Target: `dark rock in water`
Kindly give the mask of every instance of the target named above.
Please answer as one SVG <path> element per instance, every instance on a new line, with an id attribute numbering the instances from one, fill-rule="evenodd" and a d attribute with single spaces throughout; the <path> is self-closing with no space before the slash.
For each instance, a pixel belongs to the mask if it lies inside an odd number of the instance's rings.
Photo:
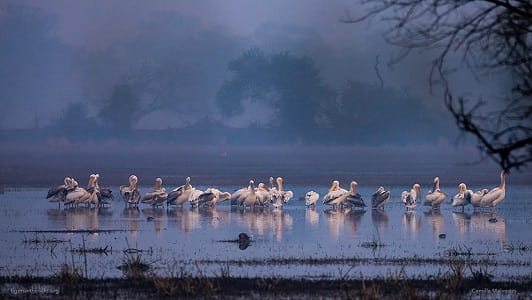
<path id="1" fill-rule="evenodd" d="M 446 234 L 439 234 L 439 238 L 441 239 L 445 239 L 446 238 Z"/>
<path id="2" fill-rule="evenodd" d="M 490 218 L 488 221 L 491 223 L 495 223 L 499 221 L 495 218 Z"/>
<path id="3" fill-rule="evenodd" d="M 154 220 L 154 217 L 149 216 L 148 218 L 147 216 L 147 221 L 149 222 Z"/>
<path id="4" fill-rule="evenodd" d="M 241 250 L 244 250 L 248 248 L 250 244 L 251 240 L 249 236 L 245 233 L 241 233 L 240 232 L 238 241 L 239 245 L 239 249 Z"/>

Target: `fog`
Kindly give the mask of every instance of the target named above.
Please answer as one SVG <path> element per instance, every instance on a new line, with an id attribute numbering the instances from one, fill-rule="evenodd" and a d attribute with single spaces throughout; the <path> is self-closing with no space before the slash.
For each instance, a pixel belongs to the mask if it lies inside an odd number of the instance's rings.
<path id="1" fill-rule="evenodd" d="M 388 25 L 384 22 L 349 24 L 340 21 L 348 15 L 361 14 L 363 9 L 357 1 L 306 1 L 304 5 L 294 1 L 209 1 L 196 2 L 184 1 L 106 1 L 97 4 L 91 1 L 0 1 L 0 102 L 2 107 L 0 124 L 2 141 L 21 143 L 39 142 L 98 143 L 108 140 L 134 144 L 139 139 L 160 143 L 177 143 L 181 140 L 199 144 L 344 144 L 367 145 L 389 144 L 402 145 L 436 145 L 453 143 L 458 134 L 450 115 L 443 107 L 441 94 L 430 92 L 427 78 L 431 64 L 430 53 L 420 51 L 393 65 L 388 63 L 401 51 L 386 44 L 382 36 Z M 459 70 L 455 76 L 459 88 L 471 94 L 496 93 L 505 82 L 496 78 L 491 79 L 498 84 L 479 85 L 466 70 Z M 382 77 L 382 83 L 378 78 L 376 68 Z"/>

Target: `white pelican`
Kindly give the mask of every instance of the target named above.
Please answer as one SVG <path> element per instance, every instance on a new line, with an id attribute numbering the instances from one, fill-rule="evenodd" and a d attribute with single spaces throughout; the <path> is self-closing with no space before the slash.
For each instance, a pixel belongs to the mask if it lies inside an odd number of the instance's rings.
<path id="1" fill-rule="evenodd" d="M 434 181 L 433 190 L 429 191 L 425 198 L 426 200 L 424 203 L 425 206 L 431 206 L 433 210 L 434 209 L 439 209 L 441 204 L 445 199 L 447 195 L 447 194 L 441 192 L 439 184 L 439 177 L 435 177 L 433 183 Z"/>
<path id="2" fill-rule="evenodd" d="M 282 177 L 278 177 L 276 180 L 278 186 L 276 192 L 275 189 L 272 193 L 272 199 L 273 205 L 276 209 L 277 208 L 281 207 L 290 200 L 293 196 L 293 192 L 291 191 L 284 191 L 283 188 L 283 181 Z"/>
<path id="3" fill-rule="evenodd" d="M 92 194 L 88 192 L 84 189 L 78 186 L 78 183 L 73 177 L 71 183 L 68 189 L 68 192 L 66 196 L 65 204 L 75 205 L 76 207 L 81 203 L 88 203 L 91 198 Z"/>
<path id="4" fill-rule="evenodd" d="M 463 211 L 465 205 L 469 204 L 468 198 L 472 197 L 470 196 L 472 192 L 473 191 L 467 190 L 466 184 L 460 182 L 459 187 L 459 192 L 453 197 L 452 206 L 453 207 L 461 206 Z"/>
<path id="5" fill-rule="evenodd" d="M 101 188 L 99 185 L 99 180 L 100 176 L 99 174 L 95 174 L 95 179 L 94 184 L 95 186 L 98 190 L 98 199 L 100 204 L 105 205 L 103 204 L 107 204 L 112 200 L 114 200 L 114 196 L 112 195 L 112 191 L 108 188 Z"/>
<path id="6" fill-rule="evenodd" d="M 371 202 L 372 206 L 372 207 L 377 209 L 380 208 L 384 209 L 384 205 L 387 204 L 391 196 L 390 191 L 385 191 L 384 187 L 380 186 L 377 190 L 372 196 Z"/>
<path id="7" fill-rule="evenodd" d="M 307 207 L 312 206 L 316 206 L 316 202 L 317 202 L 319 198 L 319 194 L 317 192 L 313 191 L 310 191 L 306 193 L 305 198 L 305 203 Z"/>
<path id="8" fill-rule="evenodd" d="M 161 178 L 156 178 L 154 187 L 152 192 L 149 192 L 145 194 L 143 198 L 142 203 L 148 204 L 154 207 L 160 206 L 164 206 L 166 203 L 168 196 L 166 192 L 166 190 L 162 185 L 163 182 Z"/>
<path id="9" fill-rule="evenodd" d="M 408 210 L 413 209 L 416 207 L 416 203 L 417 199 L 421 199 L 421 196 L 420 185 L 416 183 L 410 191 L 411 192 L 405 191 L 403 191 L 401 195 L 402 202 Z"/>
<path id="10" fill-rule="evenodd" d="M 251 186 L 251 182 L 253 181 L 250 181 L 250 185 L 248 187 L 242 188 L 238 190 L 233 193 L 230 199 L 231 201 L 231 205 L 237 205 L 239 206 L 243 204 L 244 198 L 246 194 L 252 187 Z"/>
<path id="11" fill-rule="evenodd" d="M 109 201 L 113 199 L 112 191 L 110 189 L 104 188 L 100 188 L 99 183 L 99 174 L 91 174 L 89 178 L 88 184 L 86 189 L 89 193 L 93 193 L 95 190 L 98 200 L 98 205 L 104 206 L 104 205 L 109 203 Z"/>
<path id="12" fill-rule="evenodd" d="M 494 212 L 496 212 L 496 206 L 502 202 L 504 200 L 505 196 L 505 181 L 506 173 L 503 169 L 500 174 L 500 186 L 493 189 L 483 196 L 481 200 L 481 206 L 482 208 L 487 207 L 492 207 Z"/>
<path id="13" fill-rule="evenodd" d="M 268 207 L 271 201 L 271 196 L 270 191 L 266 186 L 264 183 L 259 183 L 257 190 L 256 188 L 256 193 L 258 200 L 259 204 L 263 206 Z"/>
<path id="14" fill-rule="evenodd" d="M 245 208 L 249 206 L 253 209 L 256 204 L 258 204 L 258 200 L 254 187 L 254 181 L 250 179 L 249 188 L 243 195 L 243 200 L 242 204 L 244 207 Z"/>
<path id="15" fill-rule="evenodd" d="M 47 198 L 51 202 L 58 202 L 60 207 L 61 203 L 61 202 L 65 202 L 66 197 L 67 193 L 67 189 L 69 186 L 72 178 L 66 177 L 64 179 L 64 184 L 50 188 L 48 191 L 46 199 Z"/>
<path id="16" fill-rule="evenodd" d="M 334 209 L 335 208 L 339 205 L 343 204 L 348 192 L 347 190 L 340 188 L 339 183 L 339 181 L 335 180 L 334 180 L 328 192 L 323 198 L 323 204 L 326 205 L 332 205 Z"/>
<path id="17" fill-rule="evenodd" d="M 190 184 L 191 179 L 188 176 L 185 181 L 185 184 L 175 189 L 168 194 L 167 203 L 167 204 L 180 205 L 182 206 L 182 204 L 189 200 L 190 192 L 191 194 L 192 187 Z"/>
<path id="18" fill-rule="evenodd" d="M 188 201 L 191 205 L 193 207 L 195 207 L 199 205 L 199 198 L 204 192 L 200 190 L 195 188 L 191 188 L 190 191 Z"/>
<path id="19" fill-rule="evenodd" d="M 198 201 L 199 205 L 210 206 L 212 207 L 218 203 L 225 201 L 231 198 L 231 194 L 227 192 L 222 192 L 219 190 L 215 188 L 208 188 L 207 190 L 198 197 Z"/>
<path id="20" fill-rule="evenodd" d="M 348 205 L 355 207 L 366 207 L 366 205 L 362 197 L 358 192 L 358 184 L 355 180 L 350 183 L 350 190 L 347 194 L 345 201 Z"/>
<path id="21" fill-rule="evenodd" d="M 129 180 L 130 185 L 129 186 L 125 186 L 125 185 L 120 186 L 120 193 L 122 198 L 126 203 L 126 205 L 130 205 L 137 206 L 140 200 L 140 193 L 138 187 L 138 180 L 137 176 L 133 175 L 131 175 L 128 180 Z"/>
<path id="22" fill-rule="evenodd" d="M 481 207 L 481 199 L 484 198 L 482 197 L 488 193 L 488 189 L 483 189 L 481 190 L 474 193 L 473 194 L 471 190 L 468 191 L 470 191 L 468 195 L 469 196 L 467 199 L 474 209 Z"/>

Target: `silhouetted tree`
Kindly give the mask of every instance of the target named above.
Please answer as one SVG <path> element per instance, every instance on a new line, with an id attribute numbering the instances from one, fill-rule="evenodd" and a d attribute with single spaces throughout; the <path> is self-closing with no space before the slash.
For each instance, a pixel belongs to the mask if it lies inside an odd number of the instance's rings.
<path id="1" fill-rule="evenodd" d="M 139 120 L 142 108 L 140 99 L 129 84 L 119 84 L 114 87 L 108 100 L 99 112 L 99 116 L 106 126 L 108 126 L 116 130 L 121 131 L 128 130 L 132 128 L 138 120 Z"/>
<path id="2" fill-rule="evenodd" d="M 445 104 L 461 130 L 476 137 L 479 149 L 493 159 L 505 170 L 518 169 L 532 161 L 532 37 L 532 2 L 519 0 L 510 1 L 488 0 L 463 1 L 457 0 L 378 0 L 376 1 L 362 1 L 368 9 L 366 14 L 358 18 L 346 17 L 345 22 L 358 22 L 377 16 L 392 24 L 391 29 L 384 36 L 389 43 L 408 49 L 430 49 L 436 51 L 430 76 L 430 84 L 441 83 L 444 89 Z M 488 105 L 482 100 L 473 101 L 463 96 L 455 97 L 448 79 L 451 70 L 450 57 L 451 52 L 460 53 L 463 61 L 474 74 L 489 72 L 507 72 L 511 76 L 512 84 L 502 109 L 496 109 L 497 105 Z"/>
<path id="3" fill-rule="evenodd" d="M 333 100 L 334 94 L 322 81 L 319 72 L 311 58 L 307 57 L 298 57 L 288 53 L 265 54 L 256 47 L 245 52 L 239 57 L 229 63 L 228 68 L 233 73 L 233 77 L 224 83 L 217 95 L 217 104 L 222 113 L 234 115 L 243 111 L 243 102 L 246 98 L 252 101 L 261 101 L 273 107 L 275 116 L 271 123 L 273 127 L 282 127 L 284 131 L 297 136 L 305 136 L 318 126 L 317 121 L 321 102 Z M 255 114 L 261 114 L 258 110 Z"/>
<path id="4" fill-rule="evenodd" d="M 334 103 L 324 107 L 324 114 L 330 127 L 335 129 L 331 132 L 336 135 L 335 139 L 348 143 L 368 143 L 379 144 L 394 143 L 405 144 L 434 143 L 440 137 L 445 137 L 448 133 L 452 123 L 441 117 L 441 113 L 433 108 L 429 108 L 424 102 L 401 91 L 391 88 L 387 88 L 351 81 L 345 85 Z"/>
<path id="5" fill-rule="evenodd" d="M 93 131 L 97 127 L 94 119 L 88 117 L 87 108 L 84 103 L 77 102 L 73 102 L 68 104 L 61 114 L 56 120 L 52 122 L 52 126 L 54 129 L 70 138 L 77 139 L 82 139 L 86 138 L 90 131 Z"/>

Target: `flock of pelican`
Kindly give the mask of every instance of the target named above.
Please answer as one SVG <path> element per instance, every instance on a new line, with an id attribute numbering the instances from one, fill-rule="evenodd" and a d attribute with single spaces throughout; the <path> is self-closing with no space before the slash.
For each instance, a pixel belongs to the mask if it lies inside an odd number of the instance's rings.
<path id="1" fill-rule="evenodd" d="M 250 180 L 249 185 L 238 190 L 233 193 L 223 192 L 215 188 L 208 188 L 204 191 L 195 188 L 190 184 L 191 178 L 187 177 L 184 184 L 168 193 L 163 186 L 162 178 L 156 178 L 153 191 L 146 193 L 142 198 L 139 189 L 137 176 L 131 175 L 129 179 L 129 185 L 120 186 L 120 194 L 127 206 L 137 206 L 141 203 L 157 207 L 167 207 L 171 205 L 181 206 L 187 202 L 194 207 L 211 207 L 223 201 L 230 200 L 231 205 L 254 208 L 255 206 L 280 208 L 290 200 L 294 195 L 292 191 L 284 191 L 283 186 L 283 178 L 279 177 L 275 180 L 270 176 L 269 186 L 261 182 L 255 188 L 255 182 Z M 98 207 L 107 204 L 114 198 L 110 189 L 99 187 L 99 174 L 91 174 L 86 188 L 79 187 L 75 178 L 65 177 L 64 184 L 51 188 L 48 192 L 47 198 L 52 202 L 64 203 L 66 207 L 76 207 L 81 204 Z M 500 174 L 500 185 L 489 192 L 486 188 L 476 192 L 468 190 L 466 184 L 460 183 L 458 192 L 452 199 L 451 207 L 462 207 L 462 211 L 466 205 L 472 205 L 474 209 L 479 208 L 492 208 L 495 212 L 497 206 L 505 199 L 505 182 L 506 174 L 503 170 Z M 355 180 L 350 183 L 350 189 L 346 190 L 340 187 L 339 181 L 334 180 L 330 188 L 323 198 L 323 204 L 332 206 L 333 208 L 344 207 L 356 209 L 366 207 L 365 201 L 358 192 L 358 184 Z M 440 180 L 437 176 L 433 182 L 433 188 L 427 193 L 423 205 L 428 206 L 437 211 L 448 195 L 440 190 Z M 414 209 L 418 200 L 422 198 L 420 184 L 415 183 L 410 191 L 402 191 L 401 200 L 407 210 Z M 371 196 L 371 207 L 375 209 L 383 209 L 391 197 L 390 191 L 386 191 L 382 186 Z M 316 191 L 309 191 L 305 196 L 306 207 L 315 206 L 321 196 Z"/>

